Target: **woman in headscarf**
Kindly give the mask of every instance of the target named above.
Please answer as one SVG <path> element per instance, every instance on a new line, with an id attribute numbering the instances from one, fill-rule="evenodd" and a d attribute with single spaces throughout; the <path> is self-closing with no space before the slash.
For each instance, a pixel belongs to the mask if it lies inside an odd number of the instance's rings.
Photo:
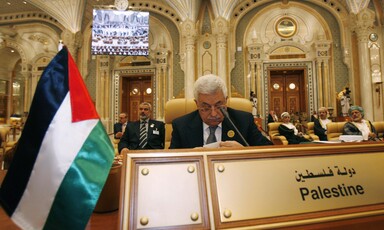
<path id="1" fill-rule="evenodd" d="M 281 114 L 282 122 L 283 122 L 278 128 L 279 134 L 285 136 L 288 142 L 288 144 L 297 144 L 305 142 L 311 142 L 310 140 L 306 139 L 303 135 L 303 133 L 298 131 L 296 127 L 290 122 L 290 115 L 288 112 L 284 112 Z"/>
<path id="2" fill-rule="evenodd" d="M 364 141 L 370 140 L 373 141 L 380 141 L 380 139 L 379 139 L 375 128 L 369 120 L 363 119 L 364 117 L 364 111 L 362 107 L 354 105 L 349 108 L 348 113 L 351 119 L 351 121 L 346 123 L 343 128 L 343 135 L 362 135 Z"/>

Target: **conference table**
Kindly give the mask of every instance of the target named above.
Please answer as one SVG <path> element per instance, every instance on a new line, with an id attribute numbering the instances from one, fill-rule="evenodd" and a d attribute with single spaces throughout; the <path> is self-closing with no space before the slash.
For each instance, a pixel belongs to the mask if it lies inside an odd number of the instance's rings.
<path id="1" fill-rule="evenodd" d="M 255 148 L 216 150 L 195 150 L 132 151 L 123 158 L 121 190 L 122 198 L 119 202 L 119 210 L 107 212 L 93 213 L 85 229 L 134 229 L 144 227 L 145 222 L 140 222 L 142 213 L 149 207 L 153 213 L 149 224 L 156 224 L 164 229 L 174 229 L 173 219 L 158 219 L 177 209 L 179 203 L 158 201 L 179 198 L 185 210 L 197 204 L 201 212 L 197 224 L 191 219 L 181 220 L 189 223 L 179 225 L 188 227 L 205 225 L 204 229 L 217 229 L 247 227 L 275 226 L 281 229 L 331 229 L 335 230 L 348 229 L 384 229 L 384 200 L 381 195 L 384 190 L 381 181 L 384 174 L 384 170 L 381 166 L 384 159 L 384 143 L 352 143 L 348 144 L 326 144 L 286 146 L 261 147 Z M 307 196 L 302 192 L 304 188 L 312 186 L 329 186 L 335 184 L 357 184 L 365 189 L 366 193 L 354 194 L 360 198 L 345 202 L 334 202 L 334 200 L 347 200 L 339 196 L 315 201 L 313 196 Z M 269 187 L 285 183 L 285 190 L 273 189 L 275 196 L 251 196 L 247 191 L 267 191 Z M 0 207 L 0 229 L 19 229 Z M 187 196 L 175 197 L 172 193 L 177 183 L 181 187 L 192 186 Z M 230 202 L 234 213 L 242 213 L 234 218 L 223 219 L 227 213 L 219 206 Z M 258 207 L 267 207 L 276 200 L 281 200 L 272 213 Z M 235 184 L 240 182 L 242 190 L 224 189 L 226 184 Z M 293 199 L 298 199 L 300 204 L 309 210 L 297 210 L 297 206 L 289 205 Z M 239 205 L 245 201 L 247 212 L 241 212 L 243 207 Z M 167 186 L 155 182 L 159 180 L 171 183 Z M 164 191 L 159 195 L 160 190 L 155 188 L 160 185 Z M 5 173 L 0 171 L 0 183 Z M 312 203 L 327 205 L 323 208 Z M 152 203 L 159 203 L 161 207 L 153 206 Z M 248 205 L 252 201 L 260 205 Z M 161 173 L 170 171 L 183 173 Z M 334 208 L 326 208 L 332 204 Z M 190 183 L 192 178 L 196 183 Z M 189 202 L 193 198 L 196 202 Z M 297 196 L 299 191 L 302 196 Z M 149 198 L 144 200 L 139 197 Z"/>

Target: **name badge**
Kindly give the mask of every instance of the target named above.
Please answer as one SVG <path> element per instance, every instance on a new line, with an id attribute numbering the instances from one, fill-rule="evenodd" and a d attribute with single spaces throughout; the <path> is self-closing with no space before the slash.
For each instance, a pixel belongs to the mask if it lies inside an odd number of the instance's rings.
<path id="1" fill-rule="evenodd" d="M 159 131 L 157 130 L 153 130 L 153 134 L 158 135 L 159 135 Z"/>

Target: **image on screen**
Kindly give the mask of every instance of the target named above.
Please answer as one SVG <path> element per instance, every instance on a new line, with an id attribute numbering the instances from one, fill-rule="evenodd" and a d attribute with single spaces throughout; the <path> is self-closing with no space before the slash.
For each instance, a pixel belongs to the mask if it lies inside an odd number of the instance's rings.
<path id="1" fill-rule="evenodd" d="M 93 9 L 93 21 L 92 36 L 91 55 L 112 55 L 135 56 L 148 56 L 149 20 L 149 12 L 129 11 L 106 10 L 98 9 Z"/>

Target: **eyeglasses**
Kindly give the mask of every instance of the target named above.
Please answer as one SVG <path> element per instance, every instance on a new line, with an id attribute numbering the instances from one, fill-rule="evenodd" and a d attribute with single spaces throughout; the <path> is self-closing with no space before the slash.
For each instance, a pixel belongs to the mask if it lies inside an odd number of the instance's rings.
<path id="1" fill-rule="evenodd" d="M 145 111 L 149 111 L 149 108 L 139 108 L 140 111 L 144 110 Z"/>
<path id="2" fill-rule="evenodd" d="M 199 111 L 206 113 L 210 113 L 214 110 L 213 109 L 217 110 L 221 110 L 219 109 L 222 108 L 226 106 L 225 104 L 219 104 L 215 105 L 203 104 L 203 105 L 198 107 Z"/>

